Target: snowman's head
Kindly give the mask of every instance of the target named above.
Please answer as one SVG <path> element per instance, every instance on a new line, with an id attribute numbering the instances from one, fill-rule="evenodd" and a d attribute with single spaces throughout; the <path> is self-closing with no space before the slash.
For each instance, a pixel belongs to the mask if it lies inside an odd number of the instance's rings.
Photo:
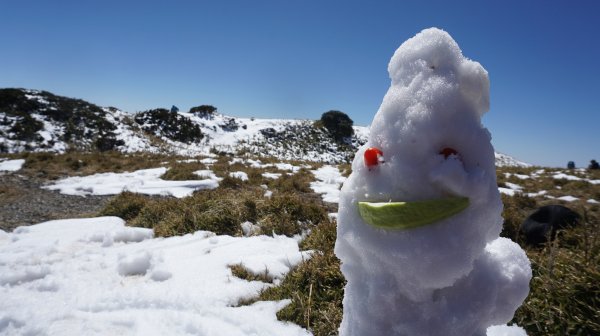
<path id="1" fill-rule="evenodd" d="M 501 203 L 496 184 L 494 153 L 489 132 L 481 125 L 481 116 L 489 109 L 489 82 L 486 70 L 478 63 L 465 58 L 455 41 L 444 31 L 432 28 L 423 31 L 400 46 L 392 58 L 388 67 L 391 79 L 391 85 L 372 123 L 368 143 L 359 150 L 353 163 L 353 173 L 343 186 L 340 202 L 338 245 L 335 250 L 344 263 L 384 264 L 387 268 L 398 266 L 403 270 L 397 280 L 430 289 L 446 286 L 469 271 L 473 260 L 481 252 L 487 242 L 498 236 L 501 224 Z M 397 220 L 409 222 L 407 226 L 372 225 L 373 215 L 384 221 L 398 215 L 412 218 Z M 413 209 L 407 214 L 380 203 L 403 202 Z M 358 211 L 360 202 L 371 206 L 367 212 Z M 419 213 L 427 226 L 418 222 Z M 372 162 L 374 153 L 379 160 Z"/>

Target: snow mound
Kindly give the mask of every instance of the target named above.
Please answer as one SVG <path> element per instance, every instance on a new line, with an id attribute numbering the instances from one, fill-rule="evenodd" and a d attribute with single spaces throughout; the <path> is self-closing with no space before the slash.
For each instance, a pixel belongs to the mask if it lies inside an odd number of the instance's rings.
<path id="1" fill-rule="evenodd" d="M 228 265 L 241 264 L 256 272 L 267 272 L 279 280 L 293 267 L 311 255 L 299 251 L 298 244 L 293 238 L 258 236 L 246 238 L 219 236 L 203 231 L 179 237 L 155 238 L 145 229 L 126 227 L 123 220 L 116 217 L 50 221 L 2 234 L 8 238 L 0 240 L 0 334 L 114 335 L 120 334 L 167 335 L 311 335 L 308 331 L 290 323 L 277 321 L 276 312 L 290 302 L 258 302 L 249 306 L 237 306 L 238 301 L 255 296 L 262 290 L 272 285 L 257 281 L 246 281 L 233 276 Z M 114 236 L 114 245 L 105 245 L 97 237 Z"/>

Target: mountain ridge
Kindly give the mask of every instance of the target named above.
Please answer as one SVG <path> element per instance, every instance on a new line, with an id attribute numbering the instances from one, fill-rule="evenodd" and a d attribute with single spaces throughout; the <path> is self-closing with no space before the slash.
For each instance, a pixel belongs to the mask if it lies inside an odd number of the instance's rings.
<path id="1" fill-rule="evenodd" d="M 350 162 L 358 148 L 368 140 L 368 127 L 353 126 L 354 135 L 339 141 L 326 129 L 313 120 L 303 119 L 266 119 L 233 117 L 212 111 L 199 113 L 172 111 L 160 108 L 130 114 L 114 107 L 101 107 L 83 100 L 55 95 L 47 91 L 15 88 L 0 89 L 0 152 L 11 153 L 30 151 L 64 152 L 68 150 L 114 150 L 126 153 L 142 152 L 167 153 L 187 156 L 204 155 L 211 153 L 247 153 L 270 156 L 288 160 L 301 160 L 334 163 Z M 529 166 L 507 155 L 496 153 L 496 165 Z"/>

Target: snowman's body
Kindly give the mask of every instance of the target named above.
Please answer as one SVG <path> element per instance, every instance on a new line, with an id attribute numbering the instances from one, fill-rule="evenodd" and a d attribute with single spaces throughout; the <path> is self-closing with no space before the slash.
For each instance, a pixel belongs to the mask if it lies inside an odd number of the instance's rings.
<path id="1" fill-rule="evenodd" d="M 456 42 L 445 32 L 433 28 L 425 30 L 400 46 L 390 62 L 389 70 L 392 83 L 371 125 L 369 142 L 358 151 L 352 166 L 353 172 L 342 187 L 338 219 L 338 236 L 334 253 L 342 260 L 342 271 L 348 282 L 345 290 L 343 323 L 340 328 L 340 335 L 484 335 L 487 327 L 508 322 L 527 294 L 531 272 L 529 262 L 519 246 L 500 237 L 502 204 L 496 183 L 494 155 L 490 134 L 481 124 L 481 116 L 489 109 L 489 84 L 487 73 L 480 64 L 464 58 Z M 357 202 L 413 202 L 459 196 L 469 198 L 469 206 L 459 213 L 431 224 L 411 229 L 381 229 L 366 223 L 359 213 Z M 385 162 L 372 166 L 366 166 L 362 156 L 369 146 L 382 150 Z M 441 154 L 444 148 L 452 148 L 457 154 Z"/>

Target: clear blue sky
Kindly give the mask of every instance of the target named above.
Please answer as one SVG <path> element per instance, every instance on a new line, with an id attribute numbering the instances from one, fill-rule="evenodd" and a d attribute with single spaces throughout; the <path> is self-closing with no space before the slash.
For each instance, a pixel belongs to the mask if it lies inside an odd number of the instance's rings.
<path id="1" fill-rule="evenodd" d="M 496 150 L 534 164 L 564 166 L 568 160 L 574 160 L 578 166 L 587 166 L 591 158 L 600 160 L 600 1 L 259 1 L 7 1 L 0 0 L 0 87 L 21 87 L 47 90 L 60 95 L 81 98 L 103 106 L 115 106 L 130 112 L 176 104 L 182 111 L 199 104 L 213 104 L 224 114 L 244 116 L 318 119 L 322 113 L 332 109 L 344 111 L 359 125 L 369 125 L 389 85 L 387 63 L 397 47 L 422 29 L 433 26 L 446 30 L 456 39 L 466 56 L 479 62 L 489 71 L 491 82 L 491 110 L 483 121 L 492 133 Z"/>

